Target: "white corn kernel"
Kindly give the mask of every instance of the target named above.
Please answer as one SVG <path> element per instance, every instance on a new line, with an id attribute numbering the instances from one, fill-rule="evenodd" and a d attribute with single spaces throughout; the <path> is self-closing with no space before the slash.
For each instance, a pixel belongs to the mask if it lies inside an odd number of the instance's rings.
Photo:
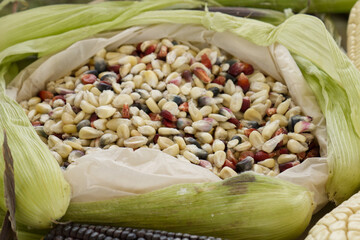
<path id="1" fill-rule="evenodd" d="M 99 118 L 105 119 L 111 117 L 116 111 L 116 109 L 110 106 L 101 106 L 97 108 L 96 108 L 95 112 Z"/>
<path id="2" fill-rule="evenodd" d="M 213 138 L 211 134 L 207 132 L 199 132 L 195 134 L 195 137 L 202 143 L 211 143 L 213 142 Z"/>
<path id="3" fill-rule="evenodd" d="M 226 153 L 223 151 L 218 151 L 216 152 L 215 152 L 213 160 L 216 167 L 220 168 L 224 165 L 226 158 Z"/>
<path id="4" fill-rule="evenodd" d="M 106 125 L 107 128 L 113 131 L 116 131 L 119 125 L 124 124 L 125 124 L 130 127 L 131 125 L 131 121 L 129 119 L 117 118 L 116 119 L 112 119 L 107 122 Z"/>
<path id="5" fill-rule="evenodd" d="M 237 176 L 237 174 L 232 168 L 225 166 L 226 167 L 222 168 L 219 174 L 220 178 L 225 179 L 230 178 L 236 176 Z"/>
<path id="6" fill-rule="evenodd" d="M 186 148 L 186 144 L 183 138 L 178 136 L 176 136 L 173 138 L 174 140 L 177 144 L 178 145 L 179 145 L 180 150 L 184 150 Z"/>
<path id="7" fill-rule="evenodd" d="M 288 125 L 288 121 L 286 117 L 283 115 L 277 114 L 275 114 L 271 116 L 270 121 L 271 122 L 278 120 L 280 121 L 279 123 L 280 127 L 286 127 Z"/>
<path id="8" fill-rule="evenodd" d="M 96 107 L 87 102 L 88 101 L 82 100 L 80 104 L 80 108 L 86 113 L 91 114 L 95 112 Z"/>
<path id="9" fill-rule="evenodd" d="M 260 122 L 262 121 L 262 117 L 260 113 L 254 109 L 252 108 L 250 108 L 246 110 L 244 114 L 244 119 L 249 121 L 253 121 Z"/>
<path id="10" fill-rule="evenodd" d="M 256 131 L 252 131 L 250 135 L 249 136 L 249 140 L 253 147 L 254 146 L 256 149 L 260 150 L 262 147 L 264 143 L 265 142 L 263 137 L 260 132 Z"/>
<path id="11" fill-rule="evenodd" d="M 302 143 L 305 143 L 306 141 L 306 137 L 300 134 L 291 132 L 286 135 L 290 136 L 288 137 Z"/>
<path id="12" fill-rule="evenodd" d="M 172 128 L 165 127 L 161 127 L 158 129 L 158 133 L 161 135 L 175 135 L 180 134 L 179 130 Z"/>
<path id="13" fill-rule="evenodd" d="M 134 136 L 124 140 L 124 145 L 125 147 L 134 148 L 138 148 L 143 146 L 147 143 L 148 139 L 146 137 L 142 136 Z"/>
<path id="14" fill-rule="evenodd" d="M 277 113 L 283 115 L 286 113 L 290 106 L 291 100 L 289 97 L 288 99 L 283 102 L 280 104 L 278 106 L 276 110 Z"/>
<path id="15" fill-rule="evenodd" d="M 246 141 L 238 145 L 234 148 L 235 150 L 240 152 L 248 150 L 252 147 L 251 143 L 248 141 Z"/>
<path id="16" fill-rule="evenodd" d="M 281 164 L 294 161 L 298 158 L 297 157 L 295 154 L 281 154 L 277 159 L 278 164 Z"/>
<path id="17" fill-rule="evenodd" d="M 225 150 L 225 146 L 224 142 L 218 139 L 215 139 L 213 143 L 212 144 L 212 148 L 214 152 L 220 151 L 224 151 Z"/>
<path id="18" fill-rule="evenodd" d="M 242 106 L 243 98 L 242 93 L 238 92 L 236 93 L 234 93 L 231 98 L 230 104 L 230 108 L 233 112 L 237 112 L 240 111 L 240 110 Z"/>
<path id="19" fill-rule="evenodd" d="M 83 139 L 92 139 L 97 138 L 103 135 L 104 133 L 101 131 L 95 129 L 91 127 L 82 127 L 79 132 L 79 137 Z"/>
<path id="20" fill-rule="evenodd" d="M 151 112 L 156 113 L 160 113 L 161 111 L 159 107 L 156 103 L 153 98 L 148 98 L 145 102 L 147 106 L 150 110 Z"/>
<path id="21" fill-rule="evenodd" d="M 267 140 L 271 138 L 272 136 L 276 131 L 279 128 L 280 120 L 276 120 L 272 122 L 271 122 L 265 126 L 263 130 L 262 129 L 262 134 L 265 140 Z"/>
<path id="22" fill-rule="evenodd" d="M 142 135 L 149 136 L 155 135 L 156 132 L 154 128 L 150 126 L 141 126 L 137 128 L 139 129 L 138 130 Z"/>
<path id="23" fill-rule="evenodd" d="M 273 152 L 277 145 L 282 141 L 283 141 L 285 135 L 283 134 L 279 134 L 281 135 L 278 135 L 270 139 L 263 144 L 262 149 L 264 151 L 268 153 L 269 153 Z"/>
<path id="24" fill-rule="evenodd" d="M 199 158 L 194 154 L 187 150 L 186 149 L 183 153 L 183 156 L 191 162 L 195 164 L 199 164 L 200 162 Z"/>
<path id="25" fill-rule="evenodd" d="M 299 153 L 304 152 L 308 150 L 308 147 L 303 145 L 306 145 L 306 143 L 304 143 L 302 144 L 297 141 L 293 139 L 289 139 L 291 140 L 288 140 L 287 144 L 287 148 L 293 153 Z"/>
<path id="26" fill-rule="evenodd" d="M 175 156 L 179 154 L 179 145 L 177 144 L 173 144 L 175 145 L 170 146 L 167 148 L 163 150 L 163 152 L 175 157 Z"/>
<path id="27" fill-rule="evenodd" d="M 116 108 L 122 108 L 126 103 L 129 106 L 133 104 L 133 99 L 127 94 L 120 94 L 114 98 L 112 102 L 112 105 Z"/>

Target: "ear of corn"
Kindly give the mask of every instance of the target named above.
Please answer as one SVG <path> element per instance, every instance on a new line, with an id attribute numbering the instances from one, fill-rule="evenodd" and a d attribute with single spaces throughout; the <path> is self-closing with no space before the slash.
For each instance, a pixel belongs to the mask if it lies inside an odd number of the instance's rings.
<path id="1" fill-rule="evenodd" d="M 322 240 L 333 239 L 347 239 L 351 240 L 356 239 L 360 239 L 360 192 L 355 194 L 349 199 L 341 204 L 323 217 L 312 227 L 306 239 L 307 240 L 324 239 Z"/>
<path id="2" fill-rule="evenodd" d="M 287 182 L 254 174 L 249 172 L 220 182 L 199 184 L 183 184 L 171 186 L 167 188 L 149 193 L 106 201 L 82 203 L 71 203 L 63 221 L 69 221 L 113 224 L 133 227 L 156 228 L 169 231 L 188 232 L 192 234 L 209 235 L 232 239 L 291 239 L 299 235 L 306 227 L 311 217 L 313 206 L 311 194 L 301 187 Z M 276 198 L 273 197 L 276 192 Z"/>
<path id="3" fill-rule="evenodd" d="M 167 0 L 127 3 L 105 3 L 97 5 L 54 6 L 36 9 L 5 17 L 0 19 L 0 30 L 6 38 L 0 38 L 0 68 L 3 72 L 13 69 L 17 61 L 33 54 L 44 56 L 60 50 L 81 39 L 88 37 L 99 32 L 126 28 L 134 26 L 164 23 L 199 24 L 218 32 L 230 32 L 260 46 L 268 46 L 275 43 L 283 44 L 294 55 L 308 82 L 316 94 L 327 121 L 329 149 L 328 159 L 330 172 L 328 191 L 331 199 L 340 203 L 357 191 L 360 183 L 359 138 L 360 128 L 358 117 L 360 113 L 360 103 L 357 98 L 360 87 L 358 81 L 360 74 L 352 64 L 340 50 L 319 19 L 310 16 L 298 15 L 291 17 L 278 27 L 254 20 L 234 17 L 223 14 L 198 11 L 174 10 L 152 11 L 183 2 L 183 1 Z M 35 217 L 44 218 L 38 207 L 30 206 L 29 202 L 33 203 L 34 197 L 43 209 L 53 208 L 59 211 L 66 208 L 66 203 L 59 201 L 69 195 L 63 179 L 59 178 L 53 182 L 49 180 L 59 176 L 60 172 L 54 169 L 54 164 L 45 161 L 50 155 L 29 125 L 20 107 L 2 95 L 0 126 L 10 128 L 9 139 L 10 147 L 16 157 L 15 171 L 22 172 L 16 176 L 16 184 L 23 187 L 19 188 L 17 219 L 31 226 L 43 226 Z M 291 186 L 278 183 L 283 187 L 281 191 L 266 195 L 257 195 L 255 191 L 248 191 L 241 197 L 251 199 L 255 196 L 260 197 L 266 202 L 277 200 L 281 194 L 287 192 L 287 203 L 297 202 L 298 195 L 292 194 Z M 102 202 L 89 205 L 93 218 L 107 211 L 116 221 L 115 213 L 111 210 L 112 205 Z M 76 205 L 70 208 L 68 217 L 78 217 L 85 216 L 81 209 L 87 210 L 86 203 L 74 212 Z M 279 214 L 284 211 L 278 208 L 276 214 L 281 222 L 291 222 L 296 213 L 287 212 L 287 216 Z M 267 219 L 271 222 L 270 216 L 254 211 L 256 219 Z M 192 7 L 199 7 L 199 1 L 185 1 Z M 54 219 L 62 214 L 47 214 L 47 218 Z M 5 83 L 3 74 L 0 81 L 3 92 Z M 89 16 L 97 16 L 96 20 L 89 22 Z M 35 158 L 34 163 L 29 163 L 28 158 Z M 260 209 L 260 206 L 251 206 L 255 209 Z M 58 191 L 58 195 L 53 194 L 53 190 Z M 247 233 L 252 229 L 244 228 Z M 32 186 L 29 177 L 32 181 L 36 180 Z M 107 221 L 99 217 L 99 221 Z M 55 175 L 49 173 L 55 170 Z M 12 81 L 11 75 L 7 80 Z M 341 89 L 338 95 L 337 89 Z"/>
<path id="4" fill-rule="evenodd" d="M 75 238 L 80 240 L 85 239 L 106 239 L 110 240 L 115 239 L 170 239 L 174 238 L 178 239 L 205 240 L 221 240 L 221 238 L 208 237 L 206 236 L 191 235 L 187 233 L 172 232 L 168 232 L 160 230 L 144 229 L 140 229 L 125 227 L 112 227 L 108 226 L 94 225 L 74 223 L 68 223 L 70 224 L 58 225 L 49 232 L 44 238 L 44 240 L 49 240 L 65 238 L 69 237 L 71 238 Z"/>
<path id="5" fill-rule="evenodd" d="M 0 91 L 0 129 L 7 129 L 8 144 L 13 156 L 14 162 L 16 205 L 16 220 L 20 223 L 31 227 L 38 228 L 49 227 L 53 221 L 62 217 L 68 206 L 70 199 L 70 186 L 65 180 L 59 167 L 56 161 L 45 144 L 39 138 L 24 112 L 21 110 L 16 102 L 8 98 L 4 93 Z M 6 207 L 4 199 L 4 188 L 3 177 L 5 165 L 3 157 L 2 148 L 0 148 L 0 208 L 5 211 Z M 4 138 L 2 130 L 0 136 L 0 145 L 2 145 Z"/>
<path id="6" fill-rule="evenodd" d="M 347 28 L 347 54 L 349 57 L 354 63 L 357 68 L 360 69 L 360 16 L 360 2 L 358 1 L 351 10 L 349 17 Z"/>
<path id="7" fill-rule="evenodd" d="M 334 0 L 330 1 L 322 0 L 314 0 L 310 1 L 298 0 L 294 0 L 290 1 L 286 0 L 216 0 L 216 2 L 226 6 L 239 6 L 246 7 L 265 8 L 278 10 L 282 10 L 290 7 L 293 11 L 298 12 L 305 10 L 310 13 L 318 12 L 337 13 L 348 13 L 354 4 L 355 4 L 356 0 Z"/>

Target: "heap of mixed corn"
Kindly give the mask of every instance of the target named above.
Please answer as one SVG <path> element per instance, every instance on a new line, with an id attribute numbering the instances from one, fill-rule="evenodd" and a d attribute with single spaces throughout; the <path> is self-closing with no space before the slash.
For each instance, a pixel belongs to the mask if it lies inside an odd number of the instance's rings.
<path id="1" fill-rule="evenodd" d="M 300 107 L 295 105 L 289 95 L 286 85 L 254 69 L 252 65 L 241 61 L 213 46 L 201 50 L 188 43 L 163 39 L 145 41 L 136 45 L 124 45 L 119 47 L 116 52 L 108 52 L 104 49 L 100 51 L 83 66 L 77 69 L 68 76 L 47 83 L 47 89 L 39 92 L 38 96 L 20 103 L 43 141 L 48 145 L 59 164 L 65 168 L 79 157 L 96 150 L 118 147 L 127 147 L 135 149 L 143 147 L 158 149 L 177 158 L 184 159 L 209 169 L 222 178 L 228 178 L 241 172 L 250 170 L 274 177 L 281 172 L 300 163 L 306 158 L 319 156 L 319 149 L 312 133 L 315 127 L 311 117 L 302 115 Z"/>

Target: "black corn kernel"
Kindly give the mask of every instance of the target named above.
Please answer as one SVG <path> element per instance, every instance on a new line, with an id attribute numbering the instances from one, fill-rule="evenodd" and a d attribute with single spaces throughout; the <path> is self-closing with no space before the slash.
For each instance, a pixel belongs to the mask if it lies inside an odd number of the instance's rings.
<path id="1" fill-rule="evenodd" d="M 76 238 L 82 239 L 83 238 L 85 233 L 87 230 L 87 228 L 82 226 L 78 231 L 76 235 Z"/>
<path id="2" fill-rule="evenodd" d="M 98 232 L 94 232 L 90 235 L 89 240 L 97 240 L 97 238 L 99 234 Z"/>
<path id="3" fill-rule="evenodd" d="M 239 144 L 242 143 L 242 138 L 240 136 L 236 135 L 232 137 L 231 140 L 237 139 L 239 142 Z"/>
<path id="4" fill-rule="evenodd" d="M 121 233 L 121 238 L 119 239 L 125 240 L 127 237 L 129 233 L 129 231 L 125 230 Z"/>
<path id="5" fill-rule="evenodd" d="M 198 236 L 185 233 L 180 233 L 168 232 L 163 230 L 141 229 L 126 227 L 127 228 L 117 227 L 103 226 L 83 224 L 78 224 L 73 224 L 59 225 L 52 229 L 44 238 L 44 240 L 112 240 L 136 240 L 134 239 L 143 240 L 194 240 L 198 239 L 215 240 L 222 240 L 217 238 L 209 237 L 202 236 L 201 238 Z"/>
<path id="6" fill-rule="evenodd" d="M 212 87 L 207 90 L 211 91 L 213 93 L 213 97 L 215 97 L 220 93 L 220 89 L 216 87 Z"/>
<path id="7" fill-rule="evenodd" d="M 70 237 L 71 237 L 75 238 L 79 229 L 79 227 L 77 226 L 73 226 L 73 227 L 70 232 Z"/>
<path id="8" fill-rule="evenodd" d="M 104 228 L 103 226 L 99 232 L 101 233 L 105 233 L 110 227 L 111 226 L 104 226 Z"/>
<path id="9" fill-rule="evenodd" d="M 72 226 L 70 225 L 66 226 L 65 226 L 63 230 L 63 234 L 62 235 L 67 237 L 70 236 L 70 232 L 72 228 Z"/>
<path id="10" fill-rule="evenodd" d="M 119 238 L 121 236 L 122 230 L 118 229 L 114 231 L 113 237 L 115 238 Z"/>
<path id="11" fill-rule="evenodd" d="M 95 62 L 94 66 L 95 66 L 96 71 L 101 72 L 102 72 L 106 71 L 107 67 L 106 61 L 103 59 L 96 59 Z"/>
<path id="12" fill-rule="evenodd" d="M 87 232 L 84 233 L 83 239 L 86 240 L 90 239 L 91 234 L 95 231 L 93 229 L 89 229 L 85 231 Z"/>
<path id="13" fill-rule="evenodd" d="M 104 240 L 106 237 L 106 235 L 102 233 L 101 232 L 98 236 L 97 240 Z"/>
<path id="14" fill-rule="evenodd" d="M 98 71 L 96 70 L 90 70 L 86 71 L 82 74 L 92 74 L 96 76 L 98 76 Z"/>
<path id="15" fill-rule="evenodd" d="M 98 83 L 96 87 L 102 92 L 103 91 L 107 90 L 111 90 L 113 89 L 111 84 L 105 81 L 102 81 Z"/>
<path id="16" fill-rule="evenodd" d="M 109 228 L 106 232 L 106 235 L 109 236 L 113 236 L 114 232 L 115 232 L 116 228 L 112 227 L 113 228 Z"/>
<path id="17" fill-rule="evenodd" d="M 134 233 L 129 233 L 126 239 L 127 240 L 133 240 L 137 239 L 137 235 Z"/>

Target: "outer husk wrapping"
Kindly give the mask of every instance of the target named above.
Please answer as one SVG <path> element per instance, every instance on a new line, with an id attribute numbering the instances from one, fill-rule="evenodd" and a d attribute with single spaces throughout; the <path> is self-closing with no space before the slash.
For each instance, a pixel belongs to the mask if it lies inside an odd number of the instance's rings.
<path id="1" fill-rule="evenodd" d="M 105 201 L 82 203 L 72 203 L 69 208 L 63 220 L 81 222 L 106 223 L 114 225 L 160 229 L 171 231 L 187 232 L 195 234 L 211 235 L 231 239 L 292 239 L 300 235 L 309 223 L 313 206 L 312 195 L 304 188 L 285 181 L 258 175 L 249 172 L 220 182 L 195 184 L 184 184 L 174 185 L 167 188 L 144 194 Z"/>
<path id="2" fill-rule="evenodd" d="M 360 145 L 358 116 L 360 115 L 360 104 L 357 97 L 360 92 L 360 86 L 358 81 L 360 74 L 346 56 L 340 50 L 321 22 L 313 17 L 301 15 L 293 16 L 276 28 L 272 25 L 248 19 L 240 19 L 217 13 L 209 13 L 198 11 L 147 11 L 169 6 L 180 1 L 157 1 L 157 4 L 150 2 L 129 4 L 125 6 L 117 6 L 116 3 L 90 6 L 62 7 L 52 9 L 58 18 L 48 22 L 46 28 L 35 30 L 31 27 L 43 19 L 36 19 L 36 13 L 45 18 L 50 13 L 44 8 L 31 11 L 31 15 L 19 14 L 0 19 L 0 23 L 12 26 L 2 30 L 4 36 L 15 36 L 3 44 L 3 50 L 0 54 L 0 68 L 5 71 L 14 70 L 14 62 L 36 52 L 41 56 L 48 55 L 64 48 L 77 41 L 102 31 L 128 28 L 132 26 L 165 23 L 182 23 L 199 24 L 209 29 L 220 32 L 226 31 L 231 32 L 258 45 L 265 46 L 278 42 L 288 48 L 292 54 L 300 56 L 296 60 L 317 97 L 320 106 L 326 118 L 329 139 L 328 143 L 330 176 L 327 188 L 331 199 L 341 203 L 359 189 L 360 183 L 360 168 L 359 153 Z M 96 14 L 100 5 L 103 12 L 109 11 L 115 13 L 109 18 L 103 15 L 95 22 L 78 24 L 74 20 L 73 11 L 77 10 L 78 18 L 86 19 L 89 13 Z M 273 193 L 267 198 L 263 198 L 263 202 L 275 201 L 279 197 Z M 15 25 L 18 32 L 21 36 L 13 33 Z M 334 128 L 338 125 L 346 127 L 344 129 Z M 9 82 L 14 75 L 13 74 L 7 78 Z M 283 188 L 290 192 L 287 185 Z M 22 30 L 27 31 L 27 34 L 23 34 Z M 341 95 L 336 89 L 341 89 Z M 246 194 L 249 198 L 253 194 Z M 15 23 L 21 23 L 20 27 Z"/>

